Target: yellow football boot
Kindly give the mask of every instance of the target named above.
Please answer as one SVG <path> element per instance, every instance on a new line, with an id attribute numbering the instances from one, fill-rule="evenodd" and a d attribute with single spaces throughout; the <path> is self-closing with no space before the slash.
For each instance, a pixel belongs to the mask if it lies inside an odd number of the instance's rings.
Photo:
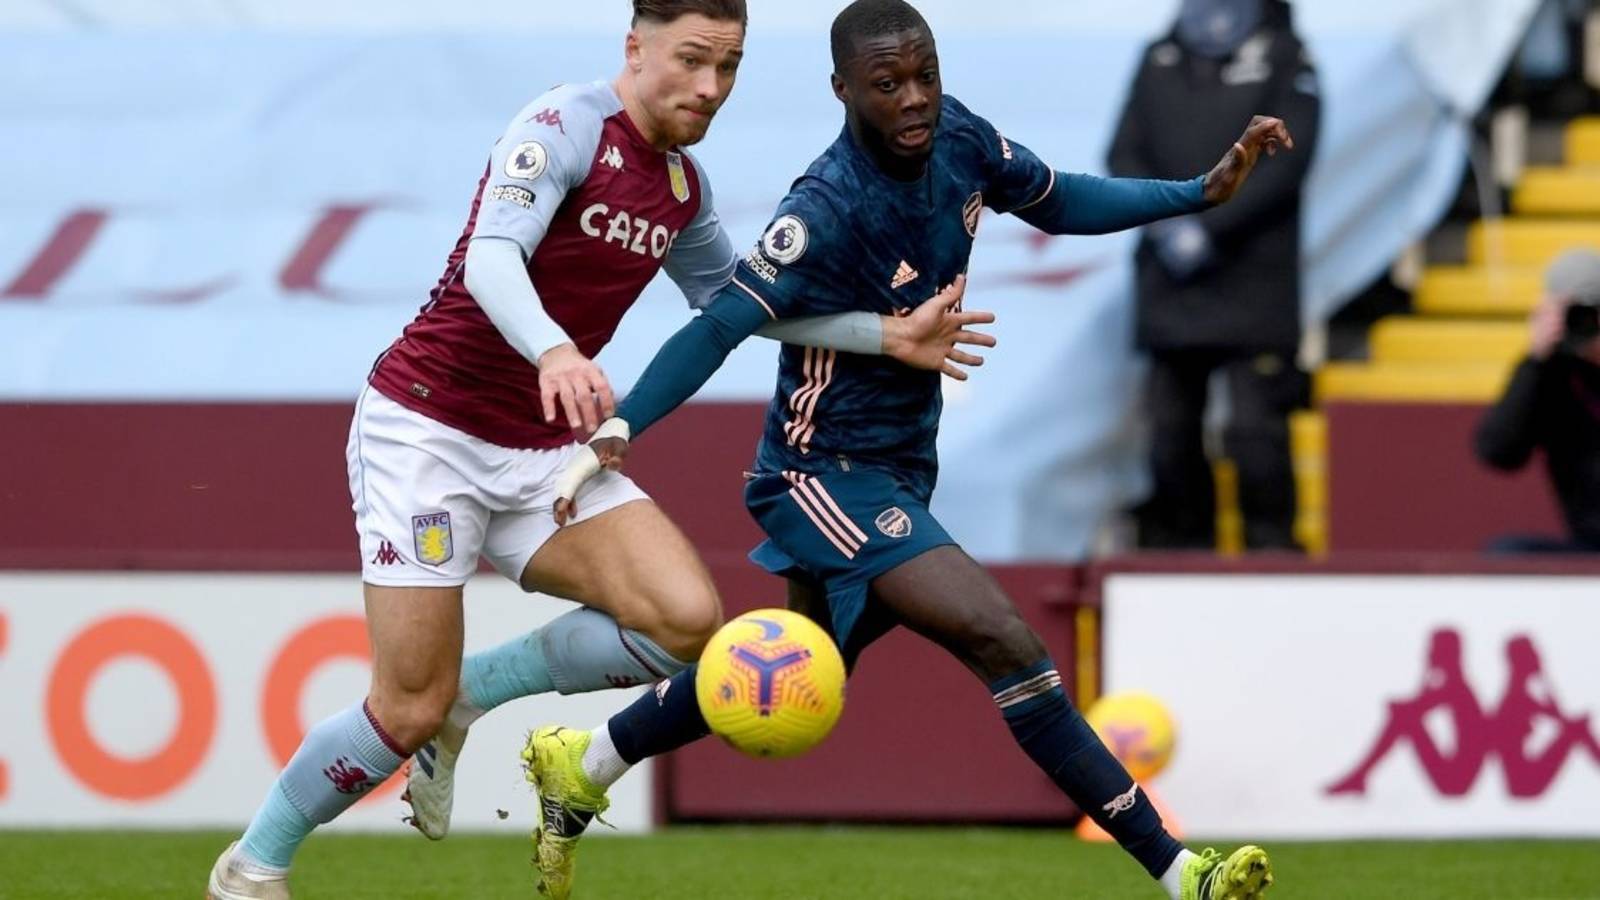
<path id="1" fill-rule="evenodd" d="M 1180 875 L 1181 900 L 1256 900 L 1263 897 L 1273 882 L 1270 860 L 1265 850 L 1253 845 L 1244 845 L 1224 859 L 1216 850 L 1208 848 L 1187 861 Z"/>
<path id="2" fill-rule="evenodd" d="M 527 782 L 532 784 L 539 797 L 540 820 L 532 835 L 535 848 L 534 862 L 539 872 L 538 891 L 553 900 L 566 900 L 570 897 L 574 875 L 574 857 L 578 842 L 590 822 L 610 806 L 604 790 L 592 784 L 584 773 L 581 762 L 591 739 L 591 733 L 558 726 L 545 726 L 531 733 L 522 752 Z"/>

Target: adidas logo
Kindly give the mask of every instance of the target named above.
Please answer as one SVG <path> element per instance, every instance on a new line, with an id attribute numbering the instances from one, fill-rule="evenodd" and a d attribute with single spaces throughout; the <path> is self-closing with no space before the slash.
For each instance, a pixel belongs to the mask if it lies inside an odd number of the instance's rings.
<path id="1" fill-rule="evenodd" d="M 606 150 L 599 161 L 618 170 L 622 169 L 624 165 L 623 159 L 619 149 L 614 145 L 608 145 Z"/>
<path id="2" fill-rule="evenodd" d="M 909 265 L 906 261 L 902 260 L 891 282 L 891 289 L 897 289 L 915 280 L 919 277 L 919 273 Z"/>

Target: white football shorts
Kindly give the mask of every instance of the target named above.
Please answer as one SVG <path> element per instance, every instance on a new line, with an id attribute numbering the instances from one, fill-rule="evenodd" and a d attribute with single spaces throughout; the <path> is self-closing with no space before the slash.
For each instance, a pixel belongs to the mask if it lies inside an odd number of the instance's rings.
<path id="1" fill-rule="evenodd" d="M 553 517 L 556 478 L 580 445 L 576 443 L 551 450 L 520 450 L 497 446 L 409 410 L 368 386 L 358 401 L 347 446 L 347 466 L 366 583 L 383 586 L 454 586 L 464 584 L 478 568 L 480 553 L 505 577 L 518 582 L 529 560 L 558 529 Z M 647 496 L 629 477 L 605 470 L 586 483 L 576 497 L 578 513 L 574 521 L 583 521 Z"/>

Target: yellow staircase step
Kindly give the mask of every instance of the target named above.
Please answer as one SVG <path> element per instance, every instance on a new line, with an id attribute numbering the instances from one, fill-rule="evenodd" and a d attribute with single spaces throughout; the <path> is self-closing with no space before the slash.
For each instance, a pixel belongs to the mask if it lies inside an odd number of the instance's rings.
<path id="1" fill-rule="evenodd" d="M 1417 312 L 1430 315 L 1524 316 L 1537 305 L 1542 295 L 1542 272 L 1536 267 L 1435 266 L 1426 268 L 1414 295 L 1414 306 Z"/>
<path id="2" fill-rule="evenodd" d="M 1577 215 L 1600 215 L 1600 166 L 1558 168 L 1548 167 L 1531 167 L 1526 170 L 1515 188 L 1512 199 L 1512 208 L 1520 215 L 1572 216 Z"/>
<path id="3" fill-rule="evenodd" d="M 1314 395 L 1318 404 L 1340 401 L 1373 402 L 1491 403 L 1498 398 L 1514 367 L 1514 363 L 1418 363 L 1330 363 L 1318 370 L 1314 377 Z"/>
<path id="4" fill-rule="evenodd" d="M 1476 319 L 1451 319 L 1392 315 L 1374 324 L 1369 334 L 1372 361 L 1377 364 L 1398 363 L 1440 363 L 1515 362 L 1528 352 L 1528 327 L 1519 320 Z"/>
<path id="5" fill-rule="evenodd" d="M 1600 249 L 1600 219 L 1589 221 L 1550 219 L 1511 218 L 1492 222 L 1480 220 L 1472 224 L 1468 237 L 1468 259 L 1472 264 L 1542 267 L 1566 250 L 1580 247 Z"/>
<path id="6" fill-rule="evenodd" d="M 1565 133 L 1565 160 L 1570 165 L 1600 165 L 1600 117 L 1589 116 L 1573 120 L 1567 127 Z"/>

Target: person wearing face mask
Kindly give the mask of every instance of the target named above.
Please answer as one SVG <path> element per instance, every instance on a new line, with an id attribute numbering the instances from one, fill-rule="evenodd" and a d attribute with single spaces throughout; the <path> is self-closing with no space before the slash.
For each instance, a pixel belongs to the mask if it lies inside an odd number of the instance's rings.
<path id="1" fill-rule="evenodd" d="M 1600 553 L 1600 253 L 1587 249 L 1568 251 L 1547 269 L 1545 298 L 1530 316 L 1530 348 L 1499 399 L 1480 422 L 1474 439 L 1478 459 L 1499 470 L 1515 471 L 1527 464 L 1535 450 L 1543 450 L 1547 471 L 1565 517 L 1568 534 L 1563 537 L 1520 535 L 1501 538 L 1490 549 L 1502 553 Z"/>
<path id="2" fill-rule="evenodd" d="M 1191 171 L 1254 114 L 1274 115 L 1292 128 L 1304 152 L 1257 174 L 1230 205 L 1155 224 L 1145 229 L 1136 253 L 1137 347 L 1151 358 L 1145 401 L 1151 428 L 1152 495 L 1138 510 L 1140 546 L 1155 549 L 1208 549 L 1215 546 L 1215 489 L 1202 431 L 1212 374 L 1221 371 L 1230 401 L 1222 448 L 1237 468 L 1246 547 L 1253 550 L 1294 550 L 1295 489 L 1289 453 L 1288 415 L 1306 394 L 1306 378 L 1295 362 L 1301 337 L 1299 246 L 1303 187 L 1314 155 L 1320 116 L 1318 77 L 1303 43 L 1293 30 L 1290 6 L 1282 0 L 1183 0 L 1173 29 L 1145 50 L 1108 156 L 1111 173 L 1118 177 L 1169 178 Z"/>

